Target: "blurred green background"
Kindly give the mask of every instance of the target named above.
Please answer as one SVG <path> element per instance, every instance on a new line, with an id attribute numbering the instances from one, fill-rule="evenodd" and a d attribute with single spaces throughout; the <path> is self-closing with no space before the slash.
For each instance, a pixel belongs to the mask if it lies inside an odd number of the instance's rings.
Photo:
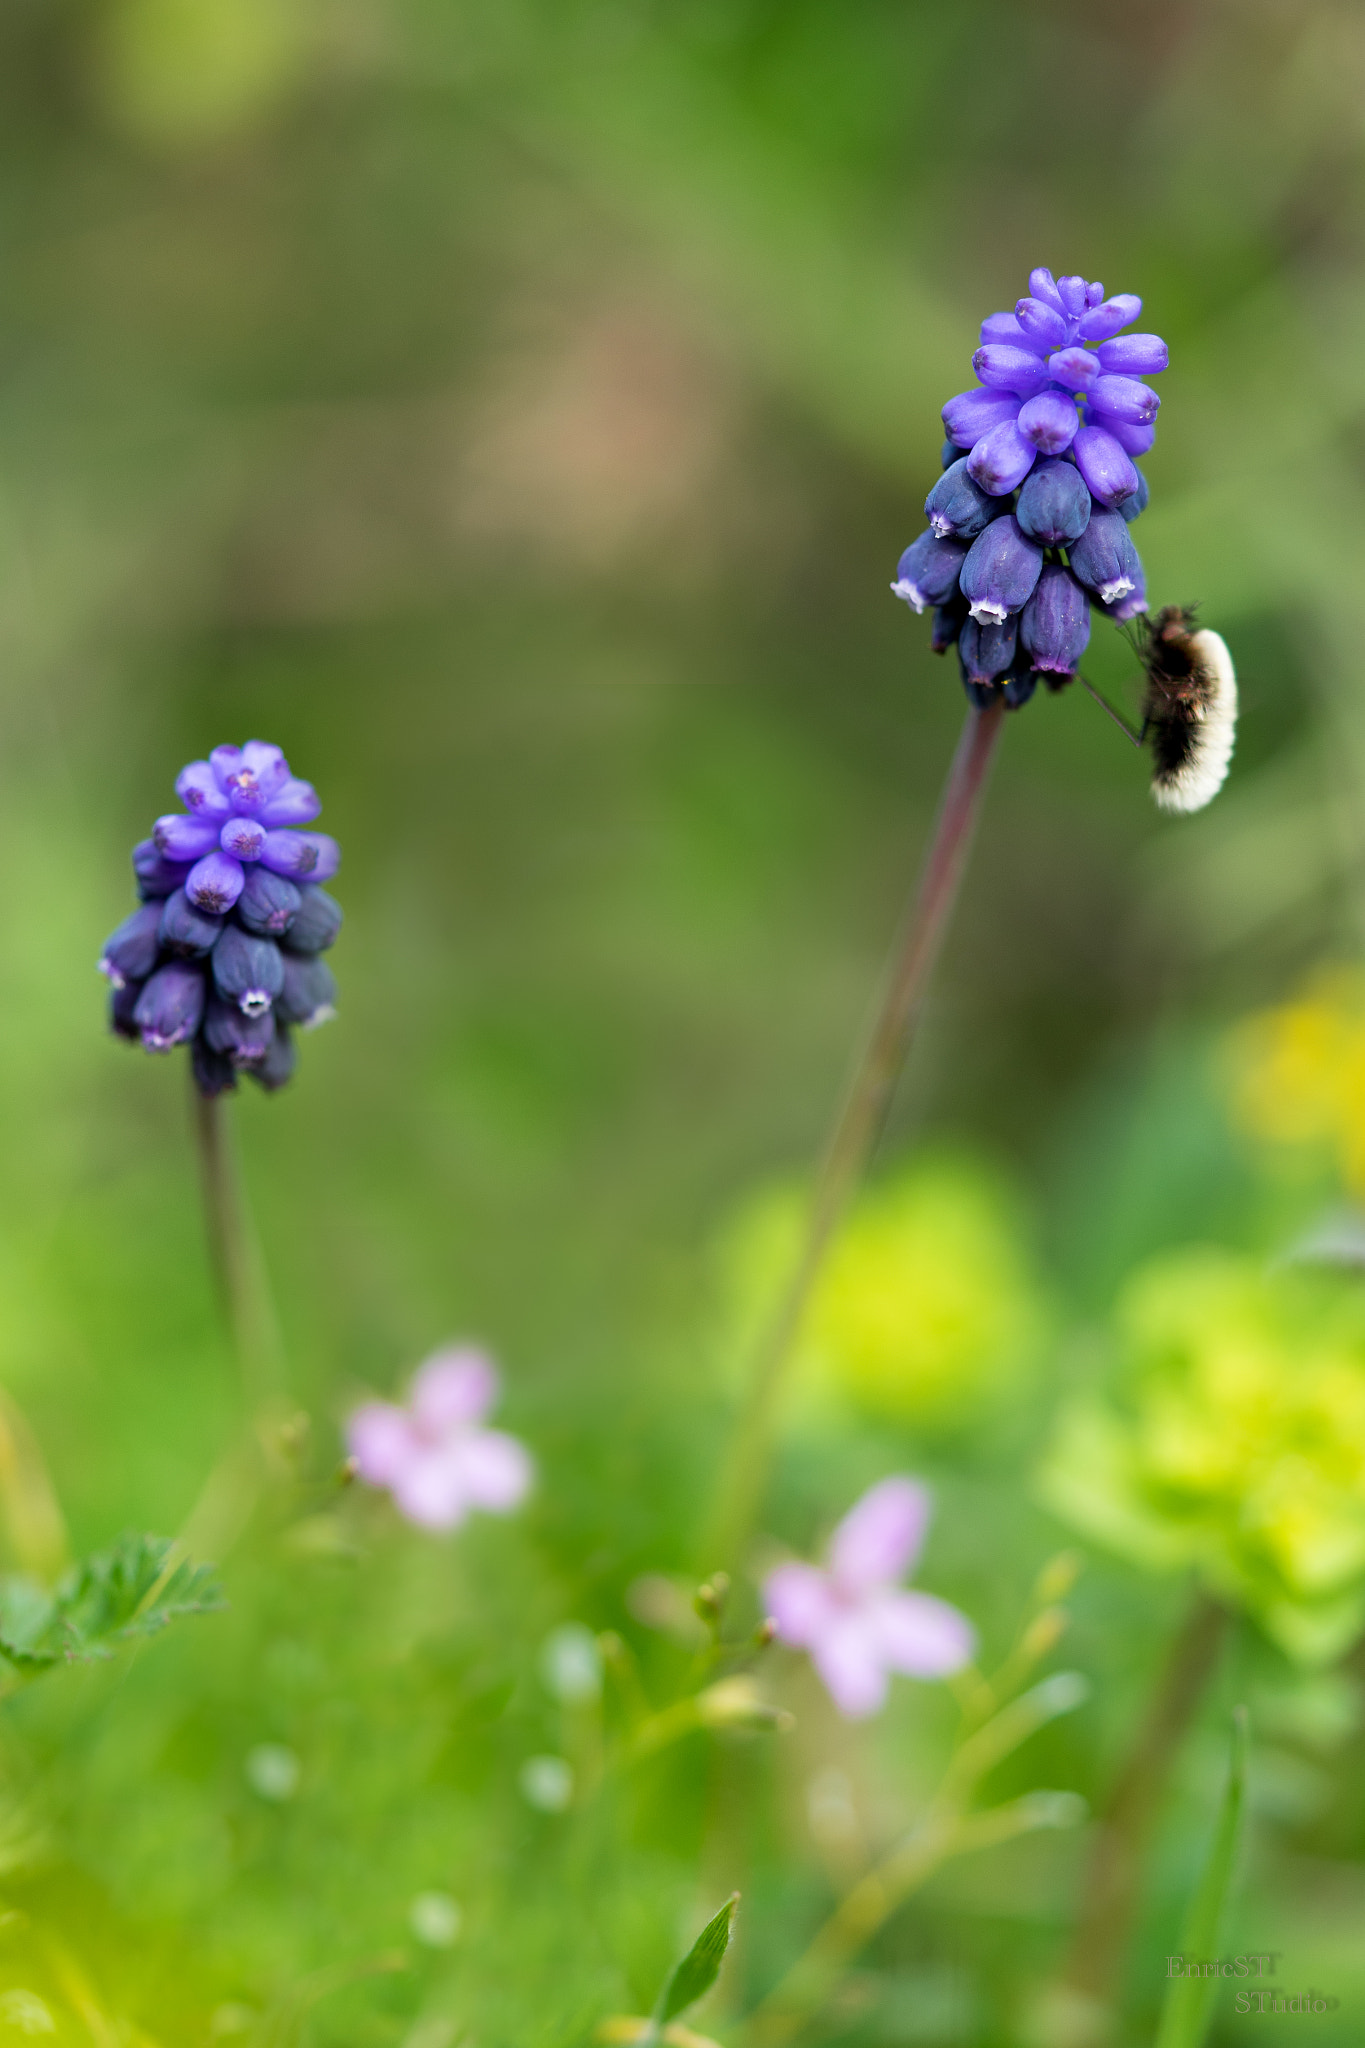
<path id="1" fill-rule="evenodd" d="M 66 1946 L 12 1963 L 71 2039 L 205 2041 L 258 2025 L 384 2048 L 579 2040 L 605 2012 L 641 2010 L 676 1944 L 735 1883 L 754 1901 L 734 1975 L 755 1994 L 795 1953 L 835 1882 L 800 1823 L 802 1773 L 829 1769 L 907 1812 L 951 1717 L 942 1696 L 906 1688 L 860 1758 L 793 1676 L 805 1747 L 684 1748 L 632 1808 L 561 1824 L 518 1797 L 519 1761 L 568 1742 L 536 1671 L 536 1645 L 565 1618 L 630 1636 L 664 1698 L 676 1652 L 630 1617 L 631 1582 L 690 1567 L 730 1399 L 716 1245 L 761 1190 L 805 1173 L 848 1065 L 963 713 L 954 671 L 886 588 L 938 467 L 938 406 L 968 383 L 977 325 L 1044 263 L 1138 293 L 1172 353 L 1140 542 L 1154 602 L 1197 600 L 1236 654 L 1245 709 L 1231 783 L 1204 817 L 1163 821 L 1139 760 L 1076 691 L 1011 719 L 966 895 L 883 1159 L 929 1144 L 998 1186 L 1042 1303 L 1030 1392 L 973 1435 L 876 1417 L 787 1434 L 766 1527 L 806 1551 L 865 1482 L 897 1468 L 931 1472 L 940 1496 L 927 1573 L 1003 1652 L 1038 1564 L 1065 1540 L 1028 1478 L 1060 1392 L 1130 1266 L 1193 1237 L 1271 1251 L 1319 1185 L 1258 1167 L 1224 1123 L 1207 1062 L 1223 1027 L 1358 945 L 1365 908 L 1365 210 L 1365 15 L 1348 1 L 928 6 L 897 0 L 10 0 L 0 16 L 0 1035 L 0 1376 L 41 1439 L 78 1549 L 184 1521 L 243 1413 L 202 1250 L 184 1073 L 106 1037 L 94 958 L 132 900 L 126 850 L 171 803 L 175 771 L 222 740 L 278 740 L 343 844 L 342 1021 L 308 1041 L 295 1085 L 239 1102 L 239 1133 L 322 1500 L 347 1406 L 454 1333 L 482 1337 L 504 1364 L 503 1420 L 534 1446 L 542 1485 L 528 1515 L 438 1544 L 368 1522 L 334 1554 L 275 1519 L 223 1559 L 231 1613 L 21 1697 L 0 1733 L 14 1908 Z M 964 1866 L 897 1927 L 819 2040 L 1022 2042 L 1026 1992 L 1060 1953 L 1079 1848 L 1055 1841 Z M 1347 1709 L 1329 1759 L 1289 1745 L 1245 1890 L 1243 1936 L 1344 2000 L 1321 2039 L 1358 2037 L 1365 1752 Z M 1179 1589 L 1098 1559 L 1079 1591 L 1072 1657 L 1098 1689 L 1025 1780 L 1097 1794 L 1179 1606 Z M 1162 1846 L 1132 1998 L 1136 2039 L 1149 2039 L 1161 1966 L 1216 1795 L 1222 1706 L 1250 1684 L 1301 1685 L 1250 1630 L 1235 1653 Z M 411 1935 L 412 1898 L 433 1889 L 462 1902 L 465 1932 L 450 1950 Z M 261 1744 L 301 1760 L 293 1798 L 260 1793 Z M 1107 633 L 1091 667 L 1121 696 L 1133 664 Z M 403 1964 L 352 1989 L 316 1974 L 398 1957 Z M 718 1822 L 754 1804 L 742 1851 Z"/>

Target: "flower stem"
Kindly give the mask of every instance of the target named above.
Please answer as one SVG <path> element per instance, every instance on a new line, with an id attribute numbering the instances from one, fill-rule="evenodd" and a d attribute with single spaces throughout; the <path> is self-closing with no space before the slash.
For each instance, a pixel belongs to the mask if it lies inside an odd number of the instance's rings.
<path id="1" fill-rule="evenodd" d="M 1062 1982 L 1079 2042 L 1100 2043 L 1108 2037 L 1130 1929 L 1138 1903 L 1144 1855 L 1173 1766 L 1219 1659 L 1230 1619 L 1227 1610 L 1201 1591 L 1196 1596 L 1174 1641 L 1131 1748 L 1104 1807 L 1081 1886 L 1081 1905 Z"/>
<path id="2" fill-rule="evenodd" d="M 230 1334 L 244 1389 L 254 1412 L 278 1397 L 282 1389 L 283 1347 L 264 1260 L 252 1219 L 223 1095 L 205 1096 L 190 1079 L 209 1255 L 222 1313 Z"/>
<path id="3" fill-rule="evenodd" d="M 800 1323 L 833 1236 L 878 1140 L 919 1019 L 927 986 L 947 930 L 969 854 L 984 787 L 1003 722 L 1003 704 L 982 711 L 970 710 L 951 766 L 927 857 L 892 959 L 881 1004 L 833 1128 L 815 1186 L 799 1258 L 760 1342 L 701 1560 L 707 1569 L 739 1559 L 761 1503 L 780 1391 Z"/>

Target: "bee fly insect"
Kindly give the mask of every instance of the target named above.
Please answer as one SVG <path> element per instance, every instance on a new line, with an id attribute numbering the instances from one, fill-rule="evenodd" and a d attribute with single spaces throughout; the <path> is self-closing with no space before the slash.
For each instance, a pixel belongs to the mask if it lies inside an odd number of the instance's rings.
<path id="1" fill-rule="evenodd" d="M 1151 786 L 1157 804 L 1168 812 L 1186 814 L 1200 810 L 1218 793 L 1226 777 L 1233 752 L 1237 711 L 1236 679 L 1230 652 L 1219 633 L 1195 627 L 1193 609 L 1168 605 L 1154 617 L 1137 621 L 1136 652 L 1147 677 L 1143 732 L 1152 747 L 1155 762 Z"/>

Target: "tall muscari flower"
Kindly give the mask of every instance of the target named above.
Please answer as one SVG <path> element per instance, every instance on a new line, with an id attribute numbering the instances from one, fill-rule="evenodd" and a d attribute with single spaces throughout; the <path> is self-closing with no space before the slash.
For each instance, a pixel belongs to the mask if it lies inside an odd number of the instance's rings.
<path id="1" fill-rule="evenodd" d="M 99 966 L 112 985 L 111 1020 L 113 1030 L 157 1053 L 188 1043 L 197 1086 L 207 1096 L 235 1087 L 238 1072 L 247 1072 L 269 1090 L 283 1085 L 295 1067 L 294 1027 L 310 1028 L 334 1016 L 335 981 L 322 955 L 336 939 L 343 913 L 320 885 L 337 873 L 341 850 L 329 835 L 297 829 L 315 819 L 322 808 L 313 786 L 294 777 L 280 748 L 251 740 L 244 747 L 222 746 L 182 770 L 175 787 L 187 809 L 158 818 L 152 836 L 134 847 L 133 864 L 141 905 L 107 940 Z"/>
<path id="2" fill-rule="evenodd" d="M 1074 677 L 1088 641 L 1092 605 L 1120 623 L 1146 610 L 1145 576 L 1128 528 L 1147 504 L 1147 486 L 1133 459 L 1152 447 L 1159 397 L 1143 380 L 1168 367 L 1168 347 L 1157 335 L 1126 332 L 1141 313 L 1141 300 L 1125 293 L 1106 298 L 1102 285 L 1036 268 L 1014 310 L 988 316 L 972 363 L 980 383 L 944 405 L 943 474 L 925 500 L 929 528 L 903 553 L 892 589 L 915 609 L 935 608 L 934 649 L 941 652 L 957 641 L 964 685 L 972 702 L 983 710 L 1001 694 L 1009 709 L 1027 703 L 1040 679 L 1055 690 Z"/>

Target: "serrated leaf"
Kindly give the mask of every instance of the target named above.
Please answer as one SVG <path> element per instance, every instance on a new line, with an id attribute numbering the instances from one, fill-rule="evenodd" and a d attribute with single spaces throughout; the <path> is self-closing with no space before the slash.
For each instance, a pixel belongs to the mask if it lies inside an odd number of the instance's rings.
<path id="1" fill-rule="evenodd" d="M 665 2024 L 702 1998 L 715 1982 L 730 1942 L 734 1917 L 740 1896 L 736 1891 L 704 1928 L 691 1949 L 675 1968 L 661 1993 L 655 2016 L 655 2026 Z"/>
<path id="2" fill-rule="evenodd" d="M 54 1620 L 86 1647 L 157 1631 L 178 1615 L 211 1611 L 224 1605 L 212 1568 L 181 1561 L 167 1570 L 173 1542 L 165 1537 L 131 1533 L 123 1535 L 110 1550 L 88 1557 L 57 1590 Z"/>
<path id="3" fill-rule="evenodd" d="M 1246 1707 L 1234 1709 L 1229 1775 L 1208 1860 L 1180 1931 L 1181 1954 L 1197 1960 L 1211 1960 L 1217 1955 L 1221 1927 L 1239 1845 L 1244 1810 L 1248 1732 Z M 1202 2048 L 1212 2017 L 1212 2001 L 1220 1980 L 1203 1976 L 1174 1978 L 1168 1985 L 1155 2048 Z"/>
<path id="4" fill-rule="evenodd" d="M 0 1582 L 0 1655 L 19 1672 L 30 1676 L 58 1661 L 59 1652 L 41 1646 L 52 1617 L 53 1601 L 51 1593 L 25 1575 L 12 1575 Z"/>
<path id="5" fill-rule="evenodd" d="M 182 1616 L 220 1611 L 227 1605 L 211 1565 L 194 1565 L 188 1559 L 180 1561 L 148 1597 L 144 1597 L 133 1616 L 118 1632 L 123 1637 L 154 1633 Z"/>
<path id="6" fill-rule="evenodd" d="M 170 1538 L 128 1533 L 106 1551 L 94 1554 L 72 1569 L 52 1594 L 23 1579 L 8 1579 L 0 1589 L 0 1655 L 20 1674 L 32 1677 L 60 1662 L 88 1661 L 109 1656 L 120 1642 L 155 1632 L 182 1615 L 215 1611 L 225 1605 L 212 1568 L 182 1560 L 167 1568 L 173 1545 Z"/>

